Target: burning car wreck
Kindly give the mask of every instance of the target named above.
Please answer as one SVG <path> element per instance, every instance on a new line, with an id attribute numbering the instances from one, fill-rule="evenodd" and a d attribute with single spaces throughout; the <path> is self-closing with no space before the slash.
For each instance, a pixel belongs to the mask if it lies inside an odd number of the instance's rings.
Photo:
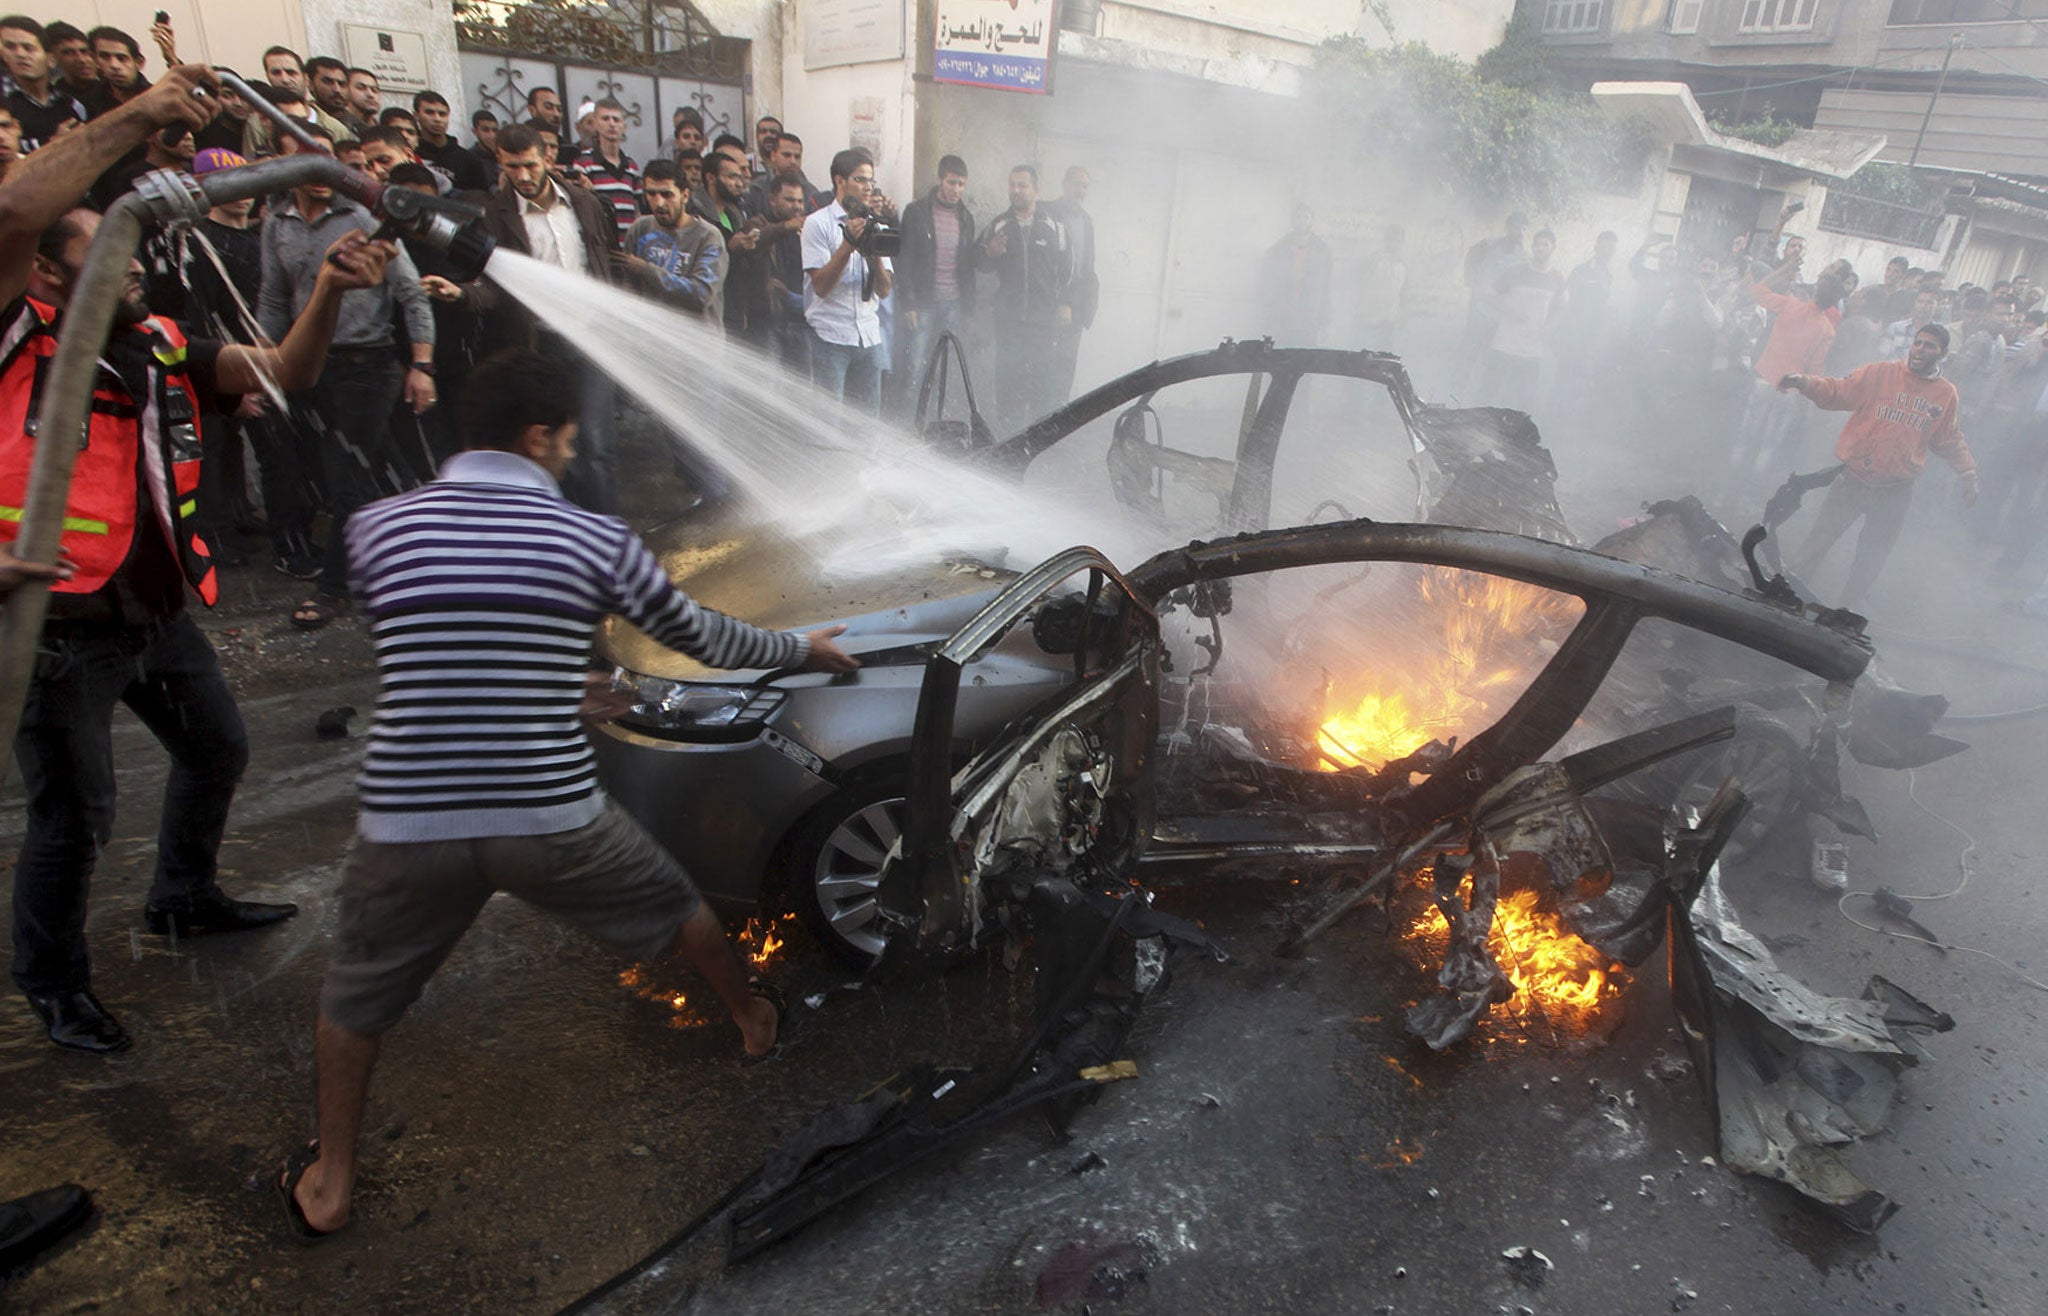
<path id="1" fill-rule="evenodd" d="M 1842 1165 L 1839 1146 L 1880 1129 L 1917 1032 L 1949 1028 L 1951 1020 L 1880 977 L 1856 1000 L 1813 992 L 1789 977 L 1741 922 L 1720 878 L 1726 861 L 1807 813 L 1870 835 L 1870 817 L 1841 787 L 1840 753 L 1879 767 L 1919 766 L 1962 748 L 1932 731 L 1946 704 L 1877 680 L 1860 616 L 1811 604 L 1688 499 L 1661 504 L 1592 549 L 1577 546 L 1556 504 L 1549 453 L 1520 413 L 1421 405 L 1394 359 L 1370 353 L 1283 352 L 1238 345 L 1230 363 L 1253 380 L 1230 469 L 1143 437 L 1153 377 L 1102 389 L 1068 408 L 1123 409 L 1107 458 L 1120 502 L 1158 515 L 1175 480 L 1212 495 L 1223 535 L 1157 554 L 1126 573 L 1093 548 L 1070 548 L 978 595 L 951 635 L 916 647 L 915 713 L 889 830 L 879 836 L 868 929 L 889 973 L 1028 938 L 1035 954 L 1037 1031 L 997 1073 L 916 1071 L 819 1117 L 724 1203 L 730 1257 L 751 1255 L 895 1170 L 1016 1114 L 1039 1109 L 1057 1132 L 1114 1078 L 1132 1020 L 1178 957 L 1224 955 L 1198 927 L 1154 908 L 1153 892 L 1183 874 L 1288 876 L 1286 955 L 1362 906 L 1404 907 L 1411 941 L 1438 956 L 1434 985 L 1406 1014 L 1407 1031 L 1433 1050 L 1467 1041 L 1493 1011 L 1525 1010 L 1520 1027 L 1575 1045 L 1588 1018 L 1664 947 L 1681 1024 L 1716 1115 L 1723 1163 L 1791 1186 L 1853 1228 L 1872 1231 L 1896 1208 Z M 1342 520 L 1271 530 L 1273 451 L 1298 384 L 1337 357 L 1387 384 L 1399 402 L 1424 521 Z M 1004 443 L 988 445 L 978 422 L 955 428 L 954 442 L 1025 463 L 1074 420 L 1059 412 Z M 987 691 L 1012 688 L 1020 661 L 1045 675 L 991 720 Z"/>

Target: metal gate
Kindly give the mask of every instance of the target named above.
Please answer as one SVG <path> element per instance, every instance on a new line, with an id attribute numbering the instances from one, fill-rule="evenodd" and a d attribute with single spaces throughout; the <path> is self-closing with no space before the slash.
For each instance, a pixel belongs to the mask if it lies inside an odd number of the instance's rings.
<path id="1" fill-rule="evenodd" d="M 571 118 L 580 102 L 612 96 L 626 106 L 628 154 L 642 163 L 669 153 L 672 113 L 687 105 L 703 114 L 708 139 L 729 131 L 753 147 L 743 99 L 750 42 L 720 35 L 687 0 L 601 0 L 573 5 L 563 0 L 456 0 L 455 13 L 465 94 L 470 110 L 491 109 L 503 124 L 525 120 L 527 97 L 535 87 L 554 87 Z"/>
<path id="2" fill-rule="evenodd" d="M 1758 189 L 1694 174 L 1691 181 L 1677 236 L 1678 245 L 1690 254 L 1707 253 L 1725 257 L 1735 237 L 1751 233 L 1758 211 L 1760 196 Z"/>

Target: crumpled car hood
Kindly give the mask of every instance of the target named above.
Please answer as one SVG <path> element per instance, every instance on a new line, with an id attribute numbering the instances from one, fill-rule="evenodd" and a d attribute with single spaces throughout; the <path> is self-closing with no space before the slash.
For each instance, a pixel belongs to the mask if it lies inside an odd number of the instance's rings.
<path id="1" fill-rule="evenodd" d="M 689 516 L 656 529 L 644 537 L 678 588 L 702 605 L 770 629 L 809 629 L 858 617 L 891 614 L 859 628 L 864 637 L 856 652 L 884 634 L 890 646 L 945 638 L 965 619 L 956 608 L 928 607 L 990 592 L 1009 576 L 978 564 L 935 562 L 859 578 L 832 578 L 807 546 L 747 510 L 738 499 L 697 507 Z M 720 679 L 715 671 L 658 643 L 616 615 L 604 623 L 598 650 L 606 659 L 635 672 L 678 680 Z"/>

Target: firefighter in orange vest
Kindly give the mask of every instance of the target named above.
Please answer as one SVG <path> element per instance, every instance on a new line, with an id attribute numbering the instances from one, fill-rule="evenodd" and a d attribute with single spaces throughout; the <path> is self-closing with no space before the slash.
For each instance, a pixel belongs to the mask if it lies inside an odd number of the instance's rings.
<path id="1" fill-rule="evenodd" d="M 259 927 L 291 917 L 296 906 L 237 901 L 219 889 L 215 866 L 232 796 L 249 756 L 243 722 L 210 643 L 184 609 L 188 586 L 210 605 L 218 590 L 211 554 L 193 523 L 200 462 L 196 420 L 210 398 L 256 392 L 266 376 L 288 390 L 316 383 L 345 290 L 379 284 L 391 247 L 356 233 L 336 243 L 310 302 L 280 345 L 260 349 L 188 337 L 176 323 L 151 315 L 143 298 L 140 264 L 131 260 L 126 293 L 108 338 L 67 505 L 62 540 L 69 575 L 56 581 L 15 748 L 27 801 L 26 832 L 14 876 L 13 976 L 55 1044 L 92 1053 L 123 1050 L 130 1037 L 92 994 L 86 933 L 87 887 L 98 853 L 110 839 L 115 792 L 110 719 L 116 702 L 128 705 L 171 755 L 154 878 L 143 915 L 150 931 L 183 935 Z M 38 436 L 31 433 L 67 302 L 77 285 L 100 216 L 75 205 L 96 177 L 163 126 L 205 127 L 218 105 L 214 75 L 201 65 L 172 69 L 147 92 L 24 159 L 0 185 L 0 543 L 13 546 Z"/>

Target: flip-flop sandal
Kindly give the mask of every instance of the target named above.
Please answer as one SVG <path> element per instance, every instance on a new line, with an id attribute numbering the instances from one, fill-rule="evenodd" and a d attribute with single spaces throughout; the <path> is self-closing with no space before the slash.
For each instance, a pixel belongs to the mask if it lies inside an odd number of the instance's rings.
<path id="1" fill-rule="evenodd" d="M 290 616 L 291 625 L 301 630 L 314 631 L 325 628 L 338 618 L 348 613 L 350 606 L 348 600 L 325 594 L 319 594 L 300 603 Z"/>
<path id="2" fill-rule="evenodd" d="M 287 1224 L 295 1241 L 302 1246 L 316 1245 L 342 1231 L 346 1225 L 334 1230 L 320 1230 L 310 1224 L 295 1196 L 295 1189 L 307 1171 L 320 1158 L 319 1143 L 316 1137 L 288 1155 L 285 1161 L 279 1187 Z"/>
<path id="3" fill-rule="evenodd" d="M 790 1004 L 786 995 L 779 988 L 765 980 L 757 977 L 749 980 L 749 990 L 756 996 L 768 1001 L 774 1008 L 778 1024 L 776 1041 L 768 1051 L 759 1055 L 743 1054 L 741 1062 L 743 1066 L 758 1065 L 781 1057 L 783 1046 L 789 1034 Z"/>

